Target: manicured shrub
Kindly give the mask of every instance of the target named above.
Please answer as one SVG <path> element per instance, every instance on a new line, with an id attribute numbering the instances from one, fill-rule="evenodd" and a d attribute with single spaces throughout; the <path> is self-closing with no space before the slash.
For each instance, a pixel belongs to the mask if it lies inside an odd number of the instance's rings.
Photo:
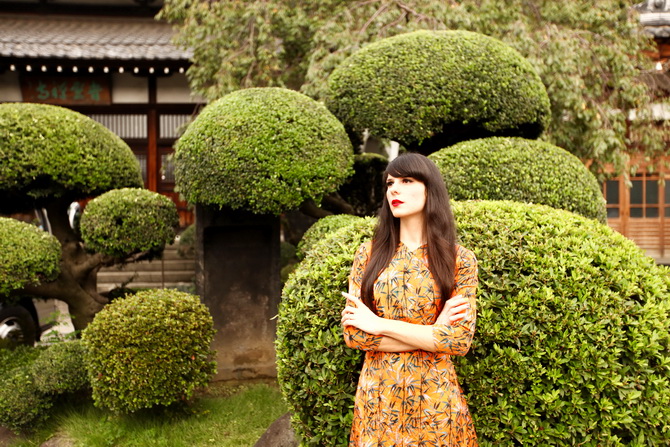
<path id="1" fill-rule="evenodd" d="M 31 369 L 35 387 L 40 393 L 54 395 L 76 392 L 88 388 L 88 377 L 86 371 L 86 365 L 84 361 L 84 347 L 79 339 L 66 342 L 61 342 L 48 346 L 32 364 Z"/>
<path id="2" fill-rule="evenodd" d="M 293 414 L 293 427 L 306 445 L 321 446 L 345 445 L 352 419 L 351 408 L 362 357 L 359 352 L 345 347 L 339 322 L 343 301 L 341 291 L 345 291 L 354 253 L 362 241 L 371 237 L 373 219 L 348 216 L 349 225 L 332 232 L 324 232 L 319 240 L 315 240 L 305 258 L 290 276 L 283 290 L 279 310 L 276 345 L 278 378 L 282 392 Z"/>
<path id="3" fill-rule="evenodd" d="M 606 223 L 606 208 L 600 185 L 594 176 L 578 158 L 563 149 L 545 142 L 516 138 L 495 137 L 467 141 L 439 150 L 429 156 L 437 165 L 441 171 L 453 200 L 506 200 L 547 205 L 556 208 L 568 210 Z"/>
<path id="4" fill-rule="evenodd" d="M 319 202 L 326 193 L 333 192 L 352 173 L 353 149 L 341 123 L 321 104 L 306 96 L 294 91 L 278 88 L 252 88 L 234 92 L 208 105 L 188 127 L 176 145 L 175 162 L 176 185 L 181 193 L 189 202 L 251 211 L 258 214 L 277 214 L 298 208 L 307 198 Z"/>
<path id="5" fill-rule="evenodd" d="M 0 164 L 0 189 L 3 195 L 0 207 L 4 212 L 34 208 L 58 198 L 71 200 L 93 196 L 114 188 L 143 186 L 139 164 L 128 145 L 105 127 L 88 117 L 68 109 L 52 105 L 24 103 L 0 103 L 0 150 L 3 160 Z"/>
<path id="6" fill-rule="evenodd" d="M 0 349 L 0 377 L 6 377 L 11 370 L 20 367 L 26 367 L 32 364 L 32 363 L 40 354 L 44 348 L 39 348 L 23 345 L 18 345 L 11 349 Z"/>
<path id="7" fill-rule="evenodd" d="M 82 339 L 86 348 L 86 360 L 95 406 L 121 413 L 131 413 L 143 408 L 168 405 L 190 399 L 197 388 L 206 386 L 215 372 L 215 365 L 210 347 L 214 333 L 212 318 L 208 310 L 194 295 L 167 289 L 141 291 L 123 298 L 118 298 L 99 312 L 83 333 Z"/>
<path id="8" fill-rule="evenodd" d="M 0 425 L 5 427 L 17 433 L 34 427 L 48 418 L 48 411 L 53 405 L 52 399 L 38 391 L 35 385 L 29 366 L 21 366 L 10 371 L 0 379 Z"/>
<path id="9" fill-rule="evenodd" d="M 11 291 L 22 288 L 28 285 L 36 285 L 43 281 L 55 280 L 60 271 L 61 245 L 55 237 L 33 225 L 9 218 L 0 217 L 0 297 L 7 294 Z"/>
<path id="10" fill-rule="evenodd" d="M 118 257 L 128 256 L 128 254 L 145 251 L 161 251 L 165 245 L 173 242 L 176 234 L 175 229 L 178 225 L 178 215 L 175 204 L 167 197 L 145 189 L 124 188 L 107 192 L 93 199 L 86 207 L 81 219 L 80 231 L 87 248 L 105 254 Z"/>
<path id="11" fill-rule="evenodd" d="M 363 153 L 355 155 L 354 168 L 354 174 L 339 188 L 338 192 L 343 199 L 353 207 L 356 215 L 363 216 L 369 216 L 376 215 L 379 208 L 384 198 L 384 183 L 383 174 L 388 163 L 388 159 L 381 155 L 373 153 Z"/>
<path id="12" fill-rule="evenodd" d="M 477 201 L 456 203 L 454 209 L 457 218 L 461 243 L 474 251 L 479 261 L 479 276 L 477 333 L 468 356 L 455 359 L 458 376 L 466 393 L 481 446 L 514 445 L 596 446 L 666 445 L 670 436 L 670 272 L 645 256 L 630 240 L 592 219 L 545 206 L 508 202 Z M 312 248 L 285 285 L 278 321 L 277 360 L 281 388 L 294 413 L 294 427 L 308 445 L 345 445 L 351 418 L 350 410 L 361 359 L 360 353 L 346 348 L 341 337 L 340 312 L 345 303 L 339 292 L 345 290 L 354 251 L 363 239 L 370 236 L 372 221 L 365 224 L 357 223 L 337 231 Z"/>
<path id="13" fill-rule="evenodd" d="M 498 40 L 484 35 L 466 31 L 417 31 L 383 39 L 365 46 L 345 60 L 329 77 L 326 105 L 343 123 L 349 132 L 360 134 L 366 129 L 374 136 L 388 138 L 399 142 L 409 149 L 418 150 L 426 154 L 453 143 L 483 136 L 522 136 L 528 138 L 537 138 L 547 126 L 550 118 L 550 103 L 544 86 L 531 65 L 515 50 Z"/>
<path id="14" fill-rule="evenodd" d="M 343 227 L 348 226 L 355 222 L 359 222 L 361 219 L 357 216 L 345 214 L 337 214 L 324 217 L 315 222 L 304 234 L 297 247 L 297 255 L 299 259 L 304 258 L 307 252 L 313 247 L 321 241 L 329 234 Z"/>

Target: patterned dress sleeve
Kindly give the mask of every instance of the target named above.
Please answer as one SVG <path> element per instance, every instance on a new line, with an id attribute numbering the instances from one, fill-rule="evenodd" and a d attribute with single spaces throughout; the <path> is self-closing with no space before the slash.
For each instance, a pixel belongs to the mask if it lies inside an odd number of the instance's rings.
<path id="1" fill-rule="evenodd" d="M 354 257 L 353 264 L 349 278 L 349 293 L 358 297 L 361 297 L 361 284 L 364 271 L 369 259 L 369 255 L 372 243 L 368 242 L 361 245 L 358 249 Z M 378 348 L 382 338 L 381 336 L 375 336 L 361 330 L 352 326 L 346 326 L 343 330 L 344 338 L 346 345 L 351 348 L 366 351 L 373 351 Z"/>
<path id="2" fill-rule="evenodd" d="M 457 270 L 455 278 L 455 288 L 451 296 L 461 295 L 469 300 L 471 310 L 468 314 L 468 317 L 453 324 L 435 324 L 433 327 L 433 337 L 436 349 L 436 352 L 452 355 L 458 355 L 462 356 L 468 353 L 474 334 L 476 322 L 476 290 L 478 282 L 478 276 L 477 261 L 473 252 L 462 247 L 459 247 L 457 258 Z"/>

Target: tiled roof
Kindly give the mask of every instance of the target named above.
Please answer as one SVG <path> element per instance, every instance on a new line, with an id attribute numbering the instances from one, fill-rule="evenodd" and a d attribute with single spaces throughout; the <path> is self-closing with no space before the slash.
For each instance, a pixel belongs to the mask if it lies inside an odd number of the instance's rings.
<path id="1" fill-rule="evenodd" d="M 189 58 L 189 53 L 174 46 L 170 42 L 173 32 L 171 25 L 158 22 L 150 18 L 87 17 L 0 15 L 0 57 L 84 59 L 101 60 L 142 60 L 149 61 L 184 60 Z"/>

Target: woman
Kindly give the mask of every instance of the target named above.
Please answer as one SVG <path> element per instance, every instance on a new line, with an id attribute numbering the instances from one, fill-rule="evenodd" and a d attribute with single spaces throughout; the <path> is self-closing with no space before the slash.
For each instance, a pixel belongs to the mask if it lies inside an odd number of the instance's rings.
<path id="1" fill-rule="evenodd" d="M 345 343 L 350 347 L 366 351 L 356 395 L 349 446 L 469 446 L 477 446 L 475 430 L 451 360 L 451 355 L 466 355 L 475 331 L 475 292 L 477 284 L 477 268 L 474 253 L 456 244 L 456 231 L 447 191 L 439 170 L 432 161 L 419 154 L 409 153 L 394 159 L 386 169 L 386 200 L 379 212 L 378 223 L 372 242 L 364 243 L 356 253 L 350 278 L 347 304 L 342 313 Z"/>

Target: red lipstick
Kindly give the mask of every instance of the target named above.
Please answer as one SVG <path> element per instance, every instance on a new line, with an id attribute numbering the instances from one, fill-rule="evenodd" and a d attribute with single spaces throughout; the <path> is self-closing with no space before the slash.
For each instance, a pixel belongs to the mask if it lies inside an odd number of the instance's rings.
<path id="1" fill-rule="evenodd" d="M 393 199 L 391 203 L 392 206 L 396 207 L 404 203 L 405 202 L 399 201 L 401 200 Z"/>

